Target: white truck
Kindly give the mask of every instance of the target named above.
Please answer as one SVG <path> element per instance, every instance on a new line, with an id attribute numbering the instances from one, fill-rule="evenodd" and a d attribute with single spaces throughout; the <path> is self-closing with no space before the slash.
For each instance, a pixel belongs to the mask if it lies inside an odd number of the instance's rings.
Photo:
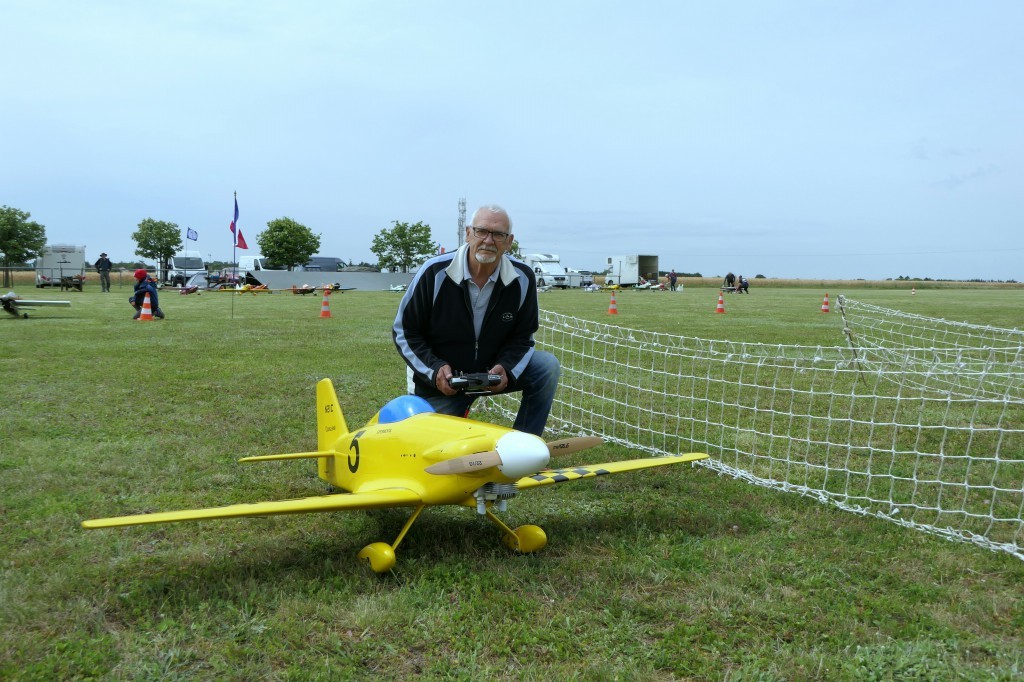
<path id="1" fill-rule="evenodd" d="M 85 246 L 62 244 L 47 244 L 34 262 L 35 272 L 35 284 L 37 288 L 49 286 L 60 286 L 62 278 L 77 276 L 84 279 L 85 273 Z"/>
<path id="2" fill-rule="evenodd" d="M 238 270 L 243 276 L 248 272 L 256 272 L 264 270 L 276 270 L 280 268 L 273 267 L 265 257 L 259 254 L 253 255 L 240 255 L 238 258 Z"/>
<path id="3" fill-rule="evenodd" d="M 293 267 L 291 272 L 339 272 L 345 267 L 345 263 L 338 257 L 312 256 L 306 264 Z M 287 271 L 287 268 L 280 267 L 270 262 L 268 258 L 259 254 L 249 256 L 238 256 L 238 269 L 240 273 L 264 271 Z"/>
<path id="4" fill-rule="evenodd" d="M 521 260 L 533 269 L 538 287 L 545 287 L 549 286 L 563 289 L 572 286 L 569 275 L 561 264 L 558 255 L 539 253 L 535 254 L 524 254 Z"/>
<path id="5" fill-rule="evenodd" d="M 200 252 L 186 250 L 171 257 L 168 261 L 166 275 L 163 280 L 173 286 L 183 286 L 194 275 L 200 273 L 206 273 L 206 265 Z"/>
<path id="6" fill-rule="evenodd" d="M 657 281 L 659 274 L 659 268 L 658 255 L 634 255 L 629 255 L 607 257 L 607 262 L 609 270 L 604 283 L 610 285 L 614 284 L 624 287 L 635 286 L 643 281 L 652 280 Z"/>

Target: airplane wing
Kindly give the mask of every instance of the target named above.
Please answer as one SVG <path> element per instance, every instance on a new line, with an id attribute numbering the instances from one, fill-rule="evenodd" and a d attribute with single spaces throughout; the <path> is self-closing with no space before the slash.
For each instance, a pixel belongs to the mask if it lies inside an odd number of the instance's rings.
<path id="1" fill-rule="evenodd" d="M 587 465 L 558 469 L 545 469 L 535 474 L 523 478 L 517 481 L 518 490 L 523 490 L 545 485 L 611 474 L 695 461 L 709 457 L 704 453 L 686 453 L 688 454 L 672 455 L 599 464 Z"/>
<path id="2" fill-rule="evenodd" d="M 70 301 L 31 300 L 23 299 L 14 299 L 15 305 L 19 307 L 46 307 L 50 306 L 57 307 L 70 307 Z"/>
<path id="3" fill-rule="evenodd" d="M 401 487 L 360 493 L 342 493 L 286 500 L 238 504 L 221 507 L 163 512 L 87 520 L 81 523 L 83 528 L 93 529 L 143 524 L 226 518 L 268 516 L 272 515 L 395 507 L 417 506 L 422 503 L 420 496 L 412 491 Z"/>

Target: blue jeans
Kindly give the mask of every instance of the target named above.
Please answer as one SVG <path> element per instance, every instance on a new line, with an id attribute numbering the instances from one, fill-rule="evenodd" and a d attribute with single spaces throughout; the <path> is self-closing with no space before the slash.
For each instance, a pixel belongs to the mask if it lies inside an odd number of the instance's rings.
<path id="1" fill-rule="evenodd" d="M 527 367 L 518 380 L 513 390 L 522 392 L 520 407 L 513 425 L 514 429 L 539 436 L 543 434 L 547 419 L 551 409 L 560 374 L 560 365 L 558 360 L 553 354 L 543 351 L 535 351 Z M 475 398 L 461 393 L 451 396 L 439 395 L 425 398 L 438 413 L 462 417 L 467 414 Z"/>

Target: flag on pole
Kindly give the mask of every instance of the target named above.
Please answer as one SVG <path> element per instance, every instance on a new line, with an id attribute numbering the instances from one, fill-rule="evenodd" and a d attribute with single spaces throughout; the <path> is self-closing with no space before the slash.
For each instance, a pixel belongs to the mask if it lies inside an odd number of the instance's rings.
<path id="1" fill-rule="evenodd" d="M 187 228 L 187 239 L 191 240 L 196 241 L 198 240 L 198 236 L 197 231 L 191 228 Z"/>
<path id="2" fill-rule="evenodd" d="M 234 246 L 243 249 L 248 249 L 247 244 L 237 224 L 238 223 L 239 213 L 237 201 L 237 196 L 234 201 L 234 214 L 233 219 L 230 224 L 230 229 L 234 237 Z"/>

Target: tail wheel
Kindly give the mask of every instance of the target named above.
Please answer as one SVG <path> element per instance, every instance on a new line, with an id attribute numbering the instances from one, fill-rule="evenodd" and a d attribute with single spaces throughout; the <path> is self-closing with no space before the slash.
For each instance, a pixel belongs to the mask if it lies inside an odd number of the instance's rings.
<path id="1" fill-rule="evenodd" d="M 511 534 L 507 533 L 503 536 L 502 541 L 508 548 L 520 553 L 532 553 L 541 550 L 546 546 L 547 540 L 547 536 L 543 529 L 535 525 L 526 525 L 516 528 Z"/>
<path id="2" fill-rule="evenodd" d="M 360 559 L 367 560 L 372 571 L 376 573 L 384 573 L 389 571 L 396 565 L 396 555 L 391 545 L 383 542 L 376 542 L 365 547 L 356 555 Z"/>

